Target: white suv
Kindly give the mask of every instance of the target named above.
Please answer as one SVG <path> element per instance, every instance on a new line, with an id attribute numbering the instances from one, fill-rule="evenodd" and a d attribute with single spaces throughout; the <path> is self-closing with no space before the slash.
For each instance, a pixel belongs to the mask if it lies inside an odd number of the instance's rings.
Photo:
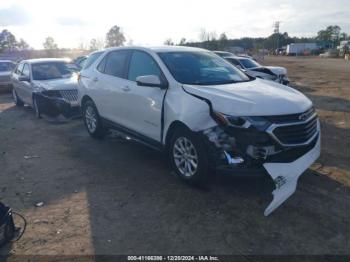
<path id="1" fill-rule="evenodd" d="M 274 199 L 264 214 L 269 214 L 295 191 L 298 178 L 320 155 L 320 135 L 319 122 L 311 101 L 301 93 L 287 86 L 247 76 L 222 58 L 207 50 L 184 47 L 161 47 L 157 48 L 123 47 L 108 49 L 101 53 L 91 54 L 79 77 L 79 98 L 87 131 L 93 138 L 102 138 L 108 128 L 115 129 L 145 144 L 168 153 L 173 168 L 182 179 L 193 184 L 200 184 L 206 182 L 213 169 L 229 171 L 236 174 L 268 173 L 275 182 Z"/>

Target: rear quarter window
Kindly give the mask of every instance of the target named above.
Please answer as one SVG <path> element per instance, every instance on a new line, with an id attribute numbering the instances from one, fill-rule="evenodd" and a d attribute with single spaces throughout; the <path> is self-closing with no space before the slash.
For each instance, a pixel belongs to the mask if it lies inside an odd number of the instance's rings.
<path id="1" fill-rule="evenodd" d="M 98 53 L 94 53 L 89 56 L 85 61 L 83 64 L 83 69 L 87 69 L 88 68 L 101 56 L 103 52 L 96 52 Z"/>

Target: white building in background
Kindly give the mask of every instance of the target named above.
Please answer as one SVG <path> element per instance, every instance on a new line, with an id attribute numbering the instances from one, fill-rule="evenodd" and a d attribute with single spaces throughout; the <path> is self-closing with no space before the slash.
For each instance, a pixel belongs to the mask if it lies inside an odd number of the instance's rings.
<path id="1" fill-rule="evenodd" d="M 288 45 L 287 44 L 286 54 L 289 55 L 294 55 L 311 54 L 313 50 L 314 51 L 315 51 L 319 49 L 318 45 L 315 43 L 292 43 Z"/>

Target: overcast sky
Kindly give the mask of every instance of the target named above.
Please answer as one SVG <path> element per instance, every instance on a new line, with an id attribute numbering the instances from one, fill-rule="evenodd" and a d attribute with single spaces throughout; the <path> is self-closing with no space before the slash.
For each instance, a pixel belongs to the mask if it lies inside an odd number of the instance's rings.
<path id="1" fill-rule="evenodd" d="M 24 38 L 33 48 L 42 48 L 42 43 L 47 36 L 53 36 L 59 47 L 78 47 L 80 43 L 88 44 L 91 38 L 97 38 L 104 39 L 107 31 L 114 25 L 120 26 L 128 40 L 132 39 L 134 45 L 162 45 L 165 39 L 170 38 L 176 43 L 183 37 L 189 40 L 198 40 L 201 27 L 209 31 L 216 31 L 218 35 L 224 31 L 229 38 L 267 36 L 271 34 L 273 21 L 281 20 L 281 32 L 287 31 L 291 36 L 313 36 L 321 29 L 328 25 L 335 24 L 339 25 L 345 32 L 350 33 L 350 19 L 349 0 L 218 0 L 214 1 L 200 0 L 97 0 L 90 1 L 86 0 L 0 0 L 0 30 L 7 28 L 18 38 Z"/>

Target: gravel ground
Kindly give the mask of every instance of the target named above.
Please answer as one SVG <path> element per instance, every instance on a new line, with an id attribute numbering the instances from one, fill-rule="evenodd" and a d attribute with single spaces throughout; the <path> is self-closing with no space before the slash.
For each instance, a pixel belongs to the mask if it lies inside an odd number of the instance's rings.
<path id="1" fill-rule="evenodd" d="M 171 172 L 164 156 L 132 141 L 126 141 L 112 135 L 102 141 L 93 140 L 88 135 L 81 120 L 62 121 L 45 118 L 40 120 L 35 118 L 33 111 L 29 107 L 19 108 L 15 107 L 9 95 L 0 95 L 0 200 L 25 216 L 28 222 L 27 230 L 21 240 L 0 250 L 0 254 L 42 255 L 123 254 L 285 254 L 350 254 L 350 248 L 350 172 L 350 122 L 349 118 L 350 106 L 350 64 L 339 60 L 304 59 L 298 58 L 266 58 L 264 63 L 272 65 L 282 65 L 287 67 L 294 85 L 309 96 L 314 101 L 322 120 L 323 140 L 322 156 L 316 164 L 301 177 L 296 193 L 269 217 L 263 217 L 263 211 L 271 200 L 272 182 L 265 178 L 240 178 L 218 174 L 208 190 L 194 189 L 182 183 Z M 41 207 L 34 206 L 40 202 L 44 202 Z"/>

